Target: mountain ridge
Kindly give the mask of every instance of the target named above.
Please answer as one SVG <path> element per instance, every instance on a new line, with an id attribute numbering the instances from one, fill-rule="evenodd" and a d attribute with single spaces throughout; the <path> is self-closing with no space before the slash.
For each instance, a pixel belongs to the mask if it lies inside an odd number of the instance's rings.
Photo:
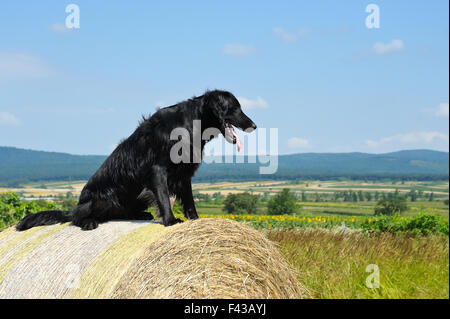
<path id="1" fill-rule="evenodd" d="M 449 171 L 449 152 L 426 150 L 408 150 L 379 154 L 358 152 L 344 153 L 305 153 L 278 155 L 278 171 L 272 175 L 259 175 L 259 168 L 268 164 L 254 163 L 247 163 L 248 158 L 244 157 L 244 163 L 221 164 L 217 163 L 203 163 L 193 180 L 198 181 L 249 180 L 276 179 L 337 179 L 341 178 L 368 179 L 390 178 L 397 179 L 448 179 Z M 74 180 L 84 180 L 89 178 L 107 157 L 106 155 L 76 155 L 60 152 L 48 152 L 0 146 L 0 185 L 9 186 L 33 181 Z"/>

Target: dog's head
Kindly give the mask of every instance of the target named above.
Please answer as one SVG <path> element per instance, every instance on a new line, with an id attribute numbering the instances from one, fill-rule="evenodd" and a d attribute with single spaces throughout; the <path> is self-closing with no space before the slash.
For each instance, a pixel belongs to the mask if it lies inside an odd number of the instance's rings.
<path id="1" fill-rule="evenodd" d="M 242 144 L 239 139 L 239 138 L 234 130 L 234 127 L 246 132 L 252 132 L 257 128 L 256 124 L 242 111 L 240 103 L 234 95 L 226 91 L 215 90 L 206 92 L 204 96 L 204 104 L 209 121 L 208 121 L 213 127 L 218 129 L 225 138 L 227 142 L 238 145 L 238 150 L 242 149 Z"/>

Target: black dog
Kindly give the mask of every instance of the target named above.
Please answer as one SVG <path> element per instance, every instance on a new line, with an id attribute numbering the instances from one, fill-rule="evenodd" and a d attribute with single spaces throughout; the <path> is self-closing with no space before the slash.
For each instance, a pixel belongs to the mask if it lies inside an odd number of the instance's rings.
<path id="1" fill-rule="evenodd" d="M 16 228 L 22 230 L 41 225 L 47 225 L 69 221 L 85 230 L 96 229 L 100 223 L 115 219 L 153 219 L 152 215 L 145 210 L 156 202 L 158 214 L 166 227 L 182 221 L 174 217 L 171 208 L 169 196 L 174 195 L 181 200 L 186 218 L 193 219 L 198 218 L 192 194 L 191 179 L 200 164 L 203 149 L 207 141 L 222 134 L 228 142 L 242 146 L 232 126 L 248 132 L 256 129 L 255 123 L 244 114 L 238 101 L 230 92 L 215 90 L 172 106 L 160 109 L 153 116 L 144 119 L 132 135 L 120 143 L 97 171 L 89 180 L 81 192 L 78 205 L 73 212 L 55 211 L 45 211 L 29 215 L 22 219 Z M 179 128 L 190 135 L 183 145 L 183 138 L 171 139 L 173 130 Z M 195 120 L 201 120 L 201 131 L 196 131 Z M 194 135 L 198 135 L 204 137 L 196 145 Z M 184 160 L 172 160 L 178 155 L 184 155 Z M 186 147 L 173 151 L 177 145 Z"/>

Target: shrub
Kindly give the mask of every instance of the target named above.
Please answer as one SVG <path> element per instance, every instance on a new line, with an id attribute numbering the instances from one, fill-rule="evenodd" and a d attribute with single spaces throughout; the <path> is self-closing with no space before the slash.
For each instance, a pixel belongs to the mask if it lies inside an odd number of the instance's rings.
<path id="1" fill-rule="evenodd" d="M 399 196 L 391 196 L 393 197 L 384 198 L 378 201 L 374 212 L 375 215 L 392 215 L 397 213 L 401 213 L 407 210 L 407 202 L 405 197 Z"/>
<path id="2" fill-rule="evenodd" d="M 373 220 L 368 219 L 361 224 L 361 228 L 366 231 L 383 232 L 397 233 L 402 232 L 409 232 L 421 235 L 426 235 L 436 233 L 448 235 L 449 233 L 449 221 L 438 215 L 426 214 L 420 214 L 410 218 L 401 217 L 398 213 L 392 216 L 383 216 Z"/>
<path id="3" fill-rule="evenodd" d="M 63 210 L 68 211 L 72 211 L 76 208 L 78 201 L 74 199 L 66 199 L 61 202 L 62 208 Z"/>
<path id="4" fill-rule="evenodd" d="M 426 235 L 433 233 L 442 233 L 448 235 L 449 233 L 449 224 L 447 220 L 438 215 L 423 214 L 419 214 L 407 222 L 406 226 L 406 230 L 412 232 L 421 234 Z"/>
<path id="5" fill-rule="evenodd" d="M 285 188 L 272 198 L 268 201 L 268 214 L 272 215 L 276 215 L 291 214 L 295 213 L 297 208 L 296 203 L 296 199 L 292 194 L 289 189 Z"/>
<path id="6" fill-rule="evenodd" d="M 232 213 L 237 214 L 249 214 L 256 213 L 259 197 L 256 195 L 252 195 L 247 192 L 236 194 L 228 194 L 224 202 L 224 206 L 223 210 L 230 214 Z"/>
<path id="7" fill-rule="evenodd" d="M 183 208 L 181 202 L 179 200 L 175 200 L 173 205 L 172 210 L 174 214 L 183 214 Z"/>
<path id="8" fill-rule="evenodd" d="M 20 195 L 15 193 L 6 193 L 4 194 L 0 194 L 0 230 L 13 224 L 17 222 L 21 219 L 28 214 L 36 212 L 43 210 L 48 210 L 55 209 L 59 207 L 58 205 L 52 202 L 40 201 L 31 201 L 21 200 Z"/>

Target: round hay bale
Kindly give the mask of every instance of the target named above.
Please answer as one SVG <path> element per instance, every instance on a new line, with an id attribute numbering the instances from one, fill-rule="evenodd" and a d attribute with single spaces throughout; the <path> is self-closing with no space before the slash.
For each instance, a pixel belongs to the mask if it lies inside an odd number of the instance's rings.
<path id="1" fill-rule="evenodd" d="M 67 224 L 37 227 L 23 232 L 16 232 L 12 227 L 0 233 L 0 298 L 302 298 L 302 289 L 295 276 L 275 245 L 259 232 L 248 226 L 231 220 L 207 218 L 190 221 L 170 227 L 163 227 L 160 223 L 145 221 L 114 221 L 102 224 L 94 231 L 82 231 L 77 227 Z"/>
<path id="2" fill-rule="evenodd" d="M 175 226 L 147 248 L 143 254 L 137 258 L 118 284 L 112 296 L 119 298 L 125 298 L 130 295 L 137 295 L 150 298 L 300 298 L 302 294 L 299 284 L 290 268 L 281 255 L 275 245 L 256 230 L 246 225 L 231 220 L 207 218 L 183 223 Z"/>

